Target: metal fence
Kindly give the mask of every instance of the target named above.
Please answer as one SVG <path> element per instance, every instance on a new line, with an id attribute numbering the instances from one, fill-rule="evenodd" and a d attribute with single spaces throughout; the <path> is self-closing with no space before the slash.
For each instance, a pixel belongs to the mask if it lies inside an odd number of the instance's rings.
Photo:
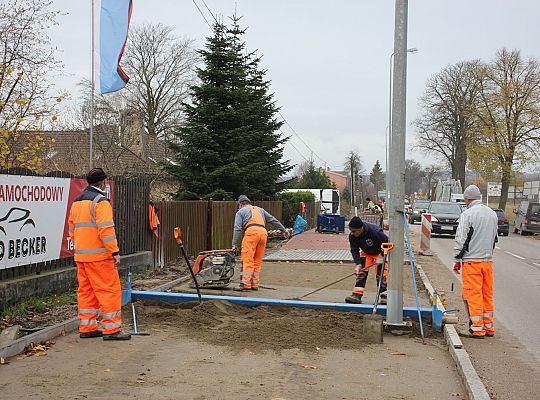
<path id="1" fill-rule="evenodd" d="M 113 178 L 114 186 L 114 198 L 113 203 L 115 226 L 116 233 L 120 250 L 120 254 L 130 254 L 151 249 L 150 244 L 150 233 L 148 227 L 148 206 L 150 199 L 150 184 L 149 180 L 143 177 L 125 178 Z"/>
<path id="2" fill-rule="evenodd" d="M 152 248 L 154 256 L 154 266 L 160 267 L 177 259 L 181 256 L 180 250 L 173 237 L 173 229 L 177 226 L 182 229 L 185 248 L 189 255 L 196 256 L 199 252 L 212 249 L 230 248 L 234 223 L 234 219 L 237 209 L 237 204 L 233 201 L 179 201 L 177 202 L 161 202 L 156 205 L 158 217 L 160 221 L 159 234 L 157 239 L 154 235 L 152 242 Z M 260 201 L 252 204 L 262 207 L 278 219 L 282 219 L 282 201 Z"/>

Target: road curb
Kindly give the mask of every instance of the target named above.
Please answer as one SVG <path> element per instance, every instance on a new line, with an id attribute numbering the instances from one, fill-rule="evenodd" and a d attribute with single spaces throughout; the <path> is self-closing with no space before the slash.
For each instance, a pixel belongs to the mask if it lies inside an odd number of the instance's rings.
<path id="1" fill-rule="evenodd" d="M 35 344 L 50 340 L 64 333 L 70 332 L 77 329 L 79 324 L 78 317 L 74 317 L 55 325 L 23 337 L 12 342 L 11 343 L 0 348 L 0 357 L 5 358 L 11 357 L 22 353 L 27 347 L 33 343 Z"/>
<path id="2" fill-rule="evenodd" d="M 464 348 L 460 338 L 454 326 L 449 324 L 444 324 L 444 336 L 448 345 L 448 349 L 458 369 L 460 377 L 461 377 L 468 394 L 469 400 L 489 400 L 490 397 L 484 385 L 480 379 L 472 363 L 468 354 Z M 434 290 L 425 272 L 419 264 L 414 264 L 429 296 L 433 305 Z M 438 297 L 436 300 L 438 309 L 444 312 L 446 310 Z"/>
<path id="3" fill-rule="evenodd" d="M 72 332 L 78 329 L 79 322 L 78 317 L 74 317 L 34 333 L 27 335 L 4 346 L 0 347 L 0 357 L 7 358 L 15 356 L 23 352 L 28 346 L 50 340 L 63 334 Z M 184 276 L 151 289 L 151 291 L 165 291 L 171 289 L 171 288 L 187 281 L 192 278 L 189 276 Z"/>

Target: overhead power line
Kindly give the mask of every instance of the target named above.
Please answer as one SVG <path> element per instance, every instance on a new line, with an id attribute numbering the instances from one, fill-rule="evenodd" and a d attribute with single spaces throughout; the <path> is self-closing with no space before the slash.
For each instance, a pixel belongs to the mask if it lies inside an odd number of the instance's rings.
<path id="1" fill-rule="evenodd" d="M 296 151 L 304 160 L 309 162 L 309 159 L 305 157 L 303 153 L 292 143 L 293 142 L 289 140 L 288 139 L 286 143 L 291 145 Z M 280 131 L 284 136 L 288 136 L 283 132 L 284 131 L 280 129 Z M 287 137 L 290 138 L 290 136 Z"/>
<path id="2" fill-rule="evenodd" d="M 311 154 L 315 155 L 316 157 L 326 165 L 329 166 L 330 164 L 316 153 L 300 136 L 287 120 L 282 114 L 279 110 L 278 113 L 281 117 L 285 123 L 298 138 L 309 150 Z"/>
<path id="3" fill-rule="evenodd" d="M 198 5 L 195 1 L 196 0 L 192 0 L 194 4 L 198 10 L 200 14 L 205 21 L 206 23 L 210 28 L 211 29 L 213 29 L 211 25 L 208 21 L 204 15 L 204 14 Z"/>
<path id="4" fill-rule="evenodd" d="M 206 3 L 205 0 L 201 0 L 208 11 L 214 20 L 217 25 L 218 22 L 215 16 L 210 9 Z"/>

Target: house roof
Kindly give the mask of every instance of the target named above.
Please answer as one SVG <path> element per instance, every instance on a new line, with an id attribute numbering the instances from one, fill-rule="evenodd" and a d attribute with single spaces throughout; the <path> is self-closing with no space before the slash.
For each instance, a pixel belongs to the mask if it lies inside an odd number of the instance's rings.
<path id="1" fill-rule="evenodd" d="M 160 162 L 167 162 L 167 148 L 166 143 L 143 132 L 142 137 L 123 137 L 118 126 L 108 125 L 99 125 L 94 128 L 93 135 L 93 165 L 103 167 L 110 175 L 138 175 L 142 173 L 146 174 L 155 175 L 163 173 Z M 69 172 L 75 175 L 85 174 L 88 169 L 90 148 L 90 136 L 89 129 L 84 130 L 60 131 L 25 132 L 28 136 L 40 134 L 48 145 L 42 156 L 43 163 L 42 168 L 44 173 L 56 170 Z"/>

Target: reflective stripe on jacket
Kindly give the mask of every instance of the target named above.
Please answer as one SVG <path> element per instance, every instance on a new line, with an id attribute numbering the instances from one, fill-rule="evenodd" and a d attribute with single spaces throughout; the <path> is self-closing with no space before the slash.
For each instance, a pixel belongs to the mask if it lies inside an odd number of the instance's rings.
<path id="1" fill-rule="evenodd" d="M 73 203 L 71 208 L 68 222 L 69 230 L 69 234 L 74 243 L 74 259 L 81 262 L 98 261 L 110 259 L 119 252 L 118 244 L 114 227 L 112 206 L 106 197 L 97 189 L 89 185 L 83 192 Z"/>
<path id="2" fill-rule="evenodd" d="M 479 200 L 474 200 L 460 216 L 455 238 L 454 253 L 455 259 L 484 261 L 488 261 L 492 260 L 494 247 L 497 240 L 498 220 L 496 213 Z"/>

